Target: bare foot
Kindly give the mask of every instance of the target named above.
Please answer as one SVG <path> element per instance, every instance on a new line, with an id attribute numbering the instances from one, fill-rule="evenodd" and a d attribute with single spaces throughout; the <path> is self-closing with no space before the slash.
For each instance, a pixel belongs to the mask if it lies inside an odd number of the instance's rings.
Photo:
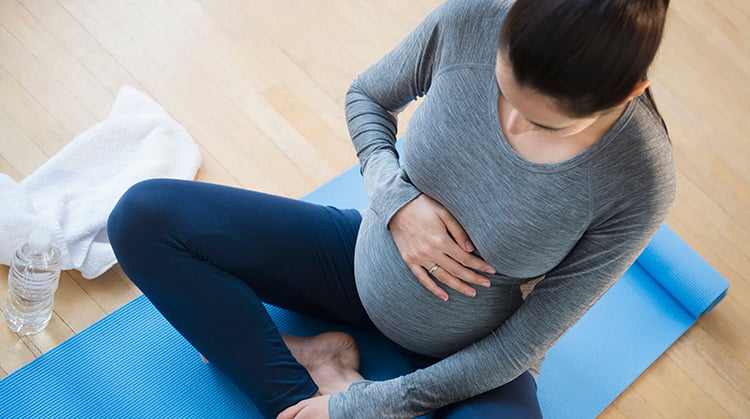
<path id="1" fill-rule="evenodd" d="M 292 354 L 309 372 L 314 382 L 318 385 L 320 394 L 323 395 L 346 391 L 352 382 L 364 379 L 359 373 L 359 352 L 355 340 L 351 335 L 341 332 L 327 332 L 316 336 L 308 337 L 300 337 L 282 334 L 283 339 Z"/>

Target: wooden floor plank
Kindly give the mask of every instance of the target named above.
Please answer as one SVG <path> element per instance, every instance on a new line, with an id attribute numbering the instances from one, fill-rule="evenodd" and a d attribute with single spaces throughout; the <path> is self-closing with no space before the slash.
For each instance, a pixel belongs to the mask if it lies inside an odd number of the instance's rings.
<path id="1" fill-rule="evenodd" d="M 701 388 L 672 358 L 671 354 L 667 353 L 659 358 L 648 370 L 653 373 L 644 376 L 660 382 L 664 388 L 669 389 L 672 396 L 671 403 L 666 410 L 659 410 L 664 417 L 674 417 L 685 418 L 690 417 L 699 419 L 705 417 L 705 412 L 711 412 L 714 418 L 727 418 L 732 416 L 727 410 L 708 395 Z M 648 394 L 649 398 L 660 398 L 653 394 Z M 645 391 L 642 387 L 639 391 Z M 686 400 L 691 401 L 686 404 Z"/>
<path id="2" fill-rule="evenodd" d="M 699 328 L 692 328 L 675 343 L 669 352 L 675 361 L 704 392 L 730 413 L 734 417 L 741 417 L 750 410 L 750 400 L 747 395 L 747 388 L 737 388 L 734 382 L 729 380 L 726 371 L 716 370 L 714 359 L 704 357 L 705 351 L 701 347 L 703 343 L 691 338 L 698 333 L 693 332 Z M 711 417 L 712 412 L 703 412 L 704 417 Z"/>
<path id="3" fill-rule="evenodd" d="M 0 109 L 26 137 L 34 143 L 34 148 L 38 147 L 46 156 L 50 156 L 63 147 L 70 138 L 68 133 L 35 98 L 4 70 L 0 70 L 0 89 L 3 93 L 0 97 Z M 9 144 L 4 144 L 6 150 L 13 146 Z M 20 151 L 18 148 L 12 151 Z"/>
<path id="4" fill-rule="evenodd" d="M 76 283 L 72 276 L 71 272 L 65 271 L 61 273 L 58 289 L 56 293 L 55 312 L 60 316 L 73 332 L 78 333 L 91 325 L 103 317 L 106 313 L 98 303 Z"/>
<path id="5" fill-rule="evenodd" d="M 23 0 L 23 5 L 55 38 L 81 65 L 88 72 L 110 93 L 112 99 L 124 84 L 136 87 L 141 87 L 136 79 L 99 43 L 98 39 L 91 35 L 71 13 L 54 0 Z M 105 110 L 112 103 L 105 103 Z"/>
<path id="6" fill-rule="evenodd" d="M 612 404 L 616 407 L 618 412 L 628 418 L 657 419 L 664 417 L 654 409 L 650 403 L 651 399 L 645 399 L 636 391 L 627 391 Z M 602 415 L 602 417 L 608 417 L 608 415 Z"/>
<path id="7" fill-rule="evenodd" d="M 23 4 L 17 1 L 5 1 L 0 3 L 0 23 L 13 34 L 26 49 L 37 58 L 39 62 L 71 95 L 87 111 L 98 120 L 105 117 L 111 102 L 111 96 L 104 88 L 67 50 L 52 33 L 33 16 L 29 12 Z"/>
<path id="8" fill-rule="evenodd" d="M 0 66 L 7 72 L 43 106 L 66 131 L 70 137 L 86 129 L 97 121 L 55 76 L 46 69 L 44 64 L 21 44 L 8 30 L 5 24 L 0 24 Z M 61 71 L 73 71 L 73 68 L 66 67 Z"/>
<path id="9" fill-rule="evenodd" d="M 0 152 L 8 165 L 22 178 L 30 174 L 45 162 L 49 157 L 44 151 L 18 128 L 15 122 L 7 115 L 3 112 L 0 112 L 0 130 L 3 134 L 0 137 Z"/>
<path id="10" fill-rule="evenodd" d="M 225 118 L 231 118 L 233 113 L 246 118 L 280 150 L 309 178 L 321 183 L 333 177 L 339 171 L 330 165 L 324 155 L 314 148 L 295 130 L 287 122 L 282 116 L 275 112 L 257 92 L 248 90 L 239 98 L 232 101 L 218 89 L 212 79 L 201 72 L 194 64 L 189 56 L 177 54 L 173 43 L 169 42 L 155 30 L 156 26 L 137 10 L 123 6 L 120 1 L 100 1 L 102 8 L 120 17 L 119 23 L 123 28 L 146 53 L 152 59 L 166 69 L 167 73 L 174 72 L 173 80 L 180 80 L 191 84 L 191 102 L 202 102 L 206 108 L 205 112 L 220 123 Z M 265 159 L 277 161 L 281 158 L 270 155 Z"/>

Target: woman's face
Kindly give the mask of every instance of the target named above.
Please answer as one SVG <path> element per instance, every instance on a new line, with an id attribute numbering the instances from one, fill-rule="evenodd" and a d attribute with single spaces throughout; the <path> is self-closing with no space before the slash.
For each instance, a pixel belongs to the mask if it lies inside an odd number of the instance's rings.
<path id="1" fill-rule="evenodd" d="M 496 71 L 496 79 L 499 87 L 504 117 L 501 117 L 506 134 L 518 135 L 532 131 L 538 131 L 552 137 L 570 137 L 580 133 L 591 127 L 599 118 L 602 114 L 596 114 L 589 117 L 579 118 L 573 118 L 569 116 L 558 107 L 552 98 L 541 94 L 532 89 L 518 85 L 505 53 L 500 51 L 497 58 Z"/>

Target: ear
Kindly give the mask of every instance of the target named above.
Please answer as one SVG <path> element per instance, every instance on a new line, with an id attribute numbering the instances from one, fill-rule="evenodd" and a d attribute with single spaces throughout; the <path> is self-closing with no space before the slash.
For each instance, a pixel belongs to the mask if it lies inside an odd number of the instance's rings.
<path id="1" fill-rule="evenodd" d="M 628 102 L 642 95 L 650 85 L 650 81 L 648 80 L 644 80 L 636 84 L 629 96 L 627 98 L 625 102 Z"/>

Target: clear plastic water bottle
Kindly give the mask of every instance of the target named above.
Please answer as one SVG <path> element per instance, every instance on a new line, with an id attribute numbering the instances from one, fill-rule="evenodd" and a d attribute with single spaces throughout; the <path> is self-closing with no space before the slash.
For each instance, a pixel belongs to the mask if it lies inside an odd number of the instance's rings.
<path id="1" fill-rule="evenodd" d="M 37 230 L 31 233 L 28 241 L 17 249 L 10 266 L 8 281 L 9 288 L 3 308 L 4 317 L 10 329 L 17 333 L 24 335 L 38 333 L 46 327 L 51 317 L 54 303 L 54 294 L 58 286 L 60 271 L 60 254 L 58 249 L 52 245 L 52 237 L 50 233 L 44 230 Z"/>

